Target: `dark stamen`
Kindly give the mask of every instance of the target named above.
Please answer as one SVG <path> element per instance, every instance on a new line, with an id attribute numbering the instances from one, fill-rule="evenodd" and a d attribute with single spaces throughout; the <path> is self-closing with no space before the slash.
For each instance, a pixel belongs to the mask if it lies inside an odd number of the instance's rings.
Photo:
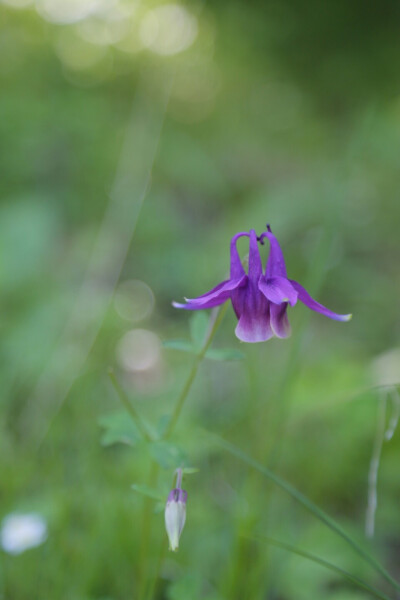
<path id="1" fill-rule="evenodd" d="M 261 236 L 257 236 L 257 241 L 262 245 L 264 245 L 264 240 Z"/>
<path id="2" fill-rule="evenodd" d="M 269 233 L 270 232 L 271 234 L 271 230 L 270 223 L 269 225 L 267 222 L 266 227 Z"/>

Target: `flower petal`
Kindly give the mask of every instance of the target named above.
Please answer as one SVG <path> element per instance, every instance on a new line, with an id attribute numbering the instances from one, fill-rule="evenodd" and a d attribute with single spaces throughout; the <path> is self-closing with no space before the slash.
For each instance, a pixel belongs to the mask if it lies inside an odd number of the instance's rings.
<path id="1" fill-rule="evenodd" d="M 308 293 L 300 284 L 293 280 L 289 280 L 295 289 L 298 293 L 298 299 L 310 309 L 320 313 L 329 318 L 340 321 L 349 321 L 352 317 L 351 313 L 344 315 L 335 313 L 314 300 Z"/>
<path id="2" fill-rule="evenodd" d="M 175 308 L 189 310 L 203 310 L 216 307 L 222 304 L 228 300 L 229 296 L 225 298 L 215 298 L 203 304 L 196 303 L 192 302 L 187 302 L 186 304 L 180 303 L 173 301 L 171 305 Z"/>
<path id="3" fill-rule="evenodd" d="M 247 280 L 247 275 L 244 274 L 243 276 L 237 279 L 232 279 L 226 280 L 222 282 L 204 294 L 198 297 L 194 298 L 184 298 L 188 302 L 198 304 L 200 305 L 214 299 L 223 298 L 222 302 L 229 298 L 232 291 L 237 288 L 245 284 Z"/>
<path id="4" fill-rule="evenodd" d="M 243 276 L 245 273 L 237 248 L 236 243 L 239 238 L 245 236 L 249 236 L 249 232 L 240 232 L 233 236 L 230 243 L 230 279 L 237 279 Z"/>
<path id="5" fill-rule="evenodd" d="M 287 303 L 280 304 L 276 304 L 270 303 L 270 321 L 272 330 L 275 335 L 280 338 L 284 338 L 289 337 L 291 333 L 291 329 L 289 321 L 287 315 Z"/>
<path id="6" fill-rule="evenodd" d="M 256 232 L 253 228 L 248 236 L 250 237 L 249 244 L 249 258 L 248 275 L 252 280 L 257 281 L 262 273 L 262 263 L 260 255 Z"/>
<path id="7" fill-rule="evenodd" d="M 263 233 L 260 237 L 261 241 L 265 237 L 267 237 L 270 243 L 270 251 L 266 267 L 266 271 L 265 274 L 268 279 L 275 276 L 279 276 L 287 278 L 287 275 L 284 257 L 278 241 L 274 235 L 271 231 L 269 226 L 267 225 L 268 231 Z"/>
<path id="8" fill-rule="evenodd" d="M 231 298 L 233 307 L 239 320 L 238 324 L 235 330 L 236 335 L 240 340 L 251 343 L 265 341 L 271 338 L 273 334 L 270 324 L 269 309 L 269 303 L 263 295 L 259 291 L 256 286 L 249 282 L 247 286 L 234 291 Z"/>
<path id="9" fill-rule="evenodd" d="M 269 300 L 275 304 L 287 303 L 288 301 L 293 306 L 296 304 L 298 295 L 294 288 L 287 278 L 283 277 L 272 277 L 267 279 L 261 276 L 258 286 L 261 291 L 266 297 Z"/>

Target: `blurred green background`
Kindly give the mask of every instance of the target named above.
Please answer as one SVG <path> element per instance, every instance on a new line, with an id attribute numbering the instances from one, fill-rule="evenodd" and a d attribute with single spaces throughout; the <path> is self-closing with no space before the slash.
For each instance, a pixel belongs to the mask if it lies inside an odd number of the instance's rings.
<path id="1" fill-rule="evenodd" d="M 170 413 L 193 357 L 161 346 L 169 338 L 189 339 L 189 313 L 174 311 L 170 301 L 200 295 L 223 279 L 229 267 L 229 239 L 235 232 L 255 228 L 259 234 L 269 221 L 284 250 L 289 274 L 334 311 L 354 314 L 350 324 L 335 323 L 299 305 L 289 311 L 293 332 L 291 339 L 244 345 L 234 337 L 235 316 L 229 309 L 214 345 L 243 351 L 243 361 L 203 362 L 172 441 L 199 472 L 185 479 L 189 511 L 178 554 L 165 554 L 153 598 L 173 600 L 267 599 L 272 600 L 356 600 L 370 596 L 334 574 L 306 560 L 247 537 L 262 533 L 289 542 L 339 565 L 395 596 L 351 550 L 292 500 L 241 463 L 203 439 L 200 427 L 222 435 L 264 464 L 268 464 L 341 523 L 346 530 L 375 553 L 395 577 L 400 577 L 399 434 L 383 444 L 379 473 L 376 530 L 372 543 L 364 540 L 369 470 L 382 394 L 375 387 L 400 381 L 399 251 L 400 187 L 400 3 L 388 0 L 378 3 L 358 0 L 231 2 L 165 4 L 148 0 L 3 0 L 0 6 L 0 271 L 1 301 L 0 516 L 36 511 L 46 519 L 49 537 L 43 545 L 14 556 L 1 552 L 0 597 L 9 600 L 110 600 L 141 599 L 140 579 L 157 569 L 159 546 L 166 543 L 162 507 L 130 489 L 147 481 L 150 459 L 141 445 L 111 443 L 129 440 L 130 425 L 106 374 L 111 366 L 145 420 L 155 425 Z M 173 481 L 174 459 L 163 458 L 157 486 L 166 497 Z M 143 549 L 143 504 L 154 516 L 148 547 Z M 387 399 L 387 421 L 392 413 L 391 394 Z"/>

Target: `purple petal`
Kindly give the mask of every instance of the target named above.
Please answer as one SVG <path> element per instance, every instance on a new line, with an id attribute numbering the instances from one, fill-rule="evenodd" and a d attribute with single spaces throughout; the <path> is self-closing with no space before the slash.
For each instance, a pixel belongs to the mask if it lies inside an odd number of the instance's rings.
<path id="1" fill-rule="evenodd" d="M 280 304 L 274 304 L 270 303 L 270 317 L 271 327 L 273 332 L 276 336 L 280 338 L 285 338 L 291 335 L 291 329 L 289 321 L 287 315 L 287 303 Z"/>
<path id="2" fill-rule="evenodd" d="M 266 279 L 265 277 L 261 277 L 258 286 L 261 291 L 266 297 L 269 300 L 275 304 L 287 303 L 288 301 L 293 306 L 296 304 L 298 295 L 287 278 L 281 277 L 274 277 Z"/>
<path id="3" fill-rule="evenodd" d="M 269 313 L 269 303 L 253 283 L 249 281 L 247 286 L 236 290 L 232 294 L 232 304 L 239 321 L 235 331 L 237 337 L 242 341 L 251 343 L 265 341 L 271 338 L 273 334 L 270 324 Z"/>
<path id="4" fill-rule="evenodd" d="M 265 237 L 267 237 L 270 243 L 270 251 L 266 267 L 266 272 L 265 274 L 267 278 L 278 276 L 287 278 L 287 275 L 284 257 L 282 251 L 278 242 L 276 238 L 270 230 L 268 225 L 268 231 L 263 233 L 260 237 L 261 241 Z"/>
<path id="5" fill-rule="evenodd" d="M 233 236 L 230 243 L 230 279 L 237 279 L 243 276 L 245 273 L 236 245 L 236 241 L 241 237 L 246 236 L 248 237 L 250 235 L 246 232 L 241 232 Z"/>
<path id="6" fill-rule="evenodd" d="M 320 313 L 329 318 L 340 321 L 349 321 L 352 317 L 351 313 L 344 315 L 335 313 L 330 310 L 314 300 L 302 286 L 294 280 L 290 280 L 290 281 L 294 288 L 298 293 L 298 299 L 310 309 Z"/>
<path id="7" fill-rule="evenodd" d="M 227 280 L 219 284 L 208 292 L 194 299 L 185 299 L 188 304 L 183 304 L 175 302 L 172 303 L 175 308 L 190 310 L 198 310 L 212 308 L 223 303 L 231 297 L 232 291 L 241 286 L 245 285 L 247 279 L 247 275 L 243 275 L 240 279 L 234 280 Z"/>
<path id="8" fill-rule="evenodd" d="M 213 308 L 222 304 L 228 300 L 229 296 L 225 298 L 215 298 L 203 304 L 189 302 L 185 304 L 173 301 L 171 305 L 175 308 L 189 310 L 202 310 L 206 309 Z"/>
<path id="9" fill-rule="evenodd" d="M 249 251 L 249 260 L 248 275 L 252 280 L 257 281 L 262 273 L 262 263 L 260 255 L 256 232 L 252 229 L 250 230 Z"/>
<path id="10" fill-rule="evenodd" d="M 215 298 L 224 298 L 223 302 L 224 301 L 229 298 L 232 291 L 238 287 L 245 285 L 248 276 L 244 274 L 243 276 L 237 279 L 232 279 L 226 280 L 222 282 L 212 289 L 204 294 L 198 297 L 194 298 L 185 298 L 186 301 L 191 303 L 202 304 L 211 300 Z"/>

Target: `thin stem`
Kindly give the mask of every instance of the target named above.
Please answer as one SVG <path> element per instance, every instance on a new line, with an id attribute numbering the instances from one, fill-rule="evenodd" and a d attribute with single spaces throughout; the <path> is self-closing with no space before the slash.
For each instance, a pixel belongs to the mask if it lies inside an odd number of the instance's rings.
<path id="1" fill-rule="evenodd" d="M 223 318 L 228 307 L 227 303 L 222 308 L 212 314 L 210 318 L 210 325 L 209 332 L 205 339 L 203 346 L 197 355 L 195 359 L 186 381 L 178 398 L 167 429 L 163 438 L 167 438 L 173 433 L 184 404 L 198 371 L 198 369 L 210 346 L 217 330 Z M 163 541 L 161 547 L 154 576 L 150 584 L 148 594 L 144 587 L 144 598 L 152 599 L 156 592 L 160 573 L 166 550 L 166 546 Z M 182 470 L 177 468 L 177 472 L 176 488 L 180 487 L 182 479 Z M 145 533 L 147 540 L 150 534 L 150 530 Z M 148 542 L 146 540 L 145 547 L 147 553 Z"/>
<path id="2" fill-rule="evenodd" d="M 145 426 L 139 414 L 134 406 L 130 401 L 128 396 L 119 383 L 112 368 L 111 367 L 108 371 L 109 377 L 114 388 L 121 402 L 131 417 L 134 423 L 141 434 L 146 441 L 153 441 Z"/>
<path id="3" fill-rule="evenodd" d="M 385 440 L 390 441 L 394 434 L 397 427 L 400 416 L 400 398 L 397 388 L 393 387 L 390 394 L 392 407 L 392 413 L 389 421 L 389 425 L 387 430 L 385 433 Z"/>
<path id="4" fill-rule="evenodd" d="M 264 541 L 269 544 L 283 549 L 287 551 L 298 555 L 314 562 L 334 572 L 339 574 L 361 588 L 371 593 L 372 595 L 381 600 L 391 600 L 387 595 L 373 587 L 363 580 L 341 568 L 317 556 L 291 545 L 269 537 L 257 535 L 253 538 L 260 541 Z"/>
<path id="5" fill-rule="evenodd" d="M 345 540 L 355 551 L 390 583 L 395 589 L 400 590 L 400 585 L 377 560 L 373 557 L 359 544 L 354 540 L 328 515 L 314 503 L 290 484 L 270 470 L 246 454 L 237 447 L 216 435 L 208 433 L 208 436 L 224 449 L 261 473 L 290 495 L 302 505 L 329 528 Z"/>
<path id="6" fill-rule="evenodd" d="M 193 364 L 182 390 L 178 398 L 166 431 L 163 437 L 167 438 L 171 435 L 175 427 L 187 397 L 198 371 L 198 369 L 210 346 L 217 330 L 225 314 L 229 304 L 227 302 L 217 313 L 209 334 L 206 338 L 202 348 L 196 356 Z"/>
<path id="7" fill-rule="evenodd" d="M 386 423 L 386 407 L 387 403 L 386 392 L 382 391 L 379 397 L 378 406 L 378 414 L 375 437 L 368 476 L 368 498 L 366 515 L 365 530 L 366 536 L 371 539 L 374 535 L 375 525 L 375 515 L 378 501 L 377 494 L 378 473 L 383 443 L 385 435 Z"/>
<path id="8" fill-rule="evenodd" d="M 176 469 L 176 486 L 174 486 L 178 489 L 181 489 L 183 473 L 181 468 L 177 468 L 179 469 Z"/>

